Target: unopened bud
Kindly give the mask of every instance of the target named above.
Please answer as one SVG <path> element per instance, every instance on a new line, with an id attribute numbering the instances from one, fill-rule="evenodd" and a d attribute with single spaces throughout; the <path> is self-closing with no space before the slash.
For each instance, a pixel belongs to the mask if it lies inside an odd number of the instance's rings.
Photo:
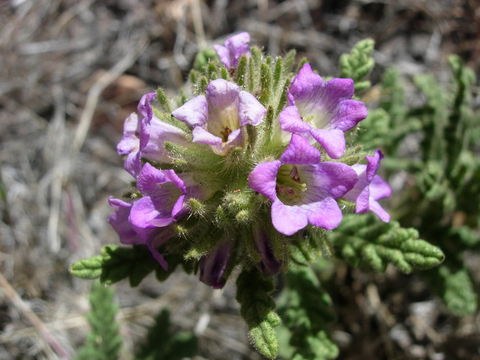
<path id="1" fill-rule="evenodd" d="M 240 223 L 245 223 L 251 220 L 250 214 L 248 210 L 241 210 L 236 214 L 235 219 Z"/>
<path id="2" fill-rule="evenodd" d="M 194 198 L 191 198 L 187 200 L 187 205 L 190 210 L 193 214 L 201 217 L 205 215 L 206 211 L 206 206 L 198 200 Z"/>

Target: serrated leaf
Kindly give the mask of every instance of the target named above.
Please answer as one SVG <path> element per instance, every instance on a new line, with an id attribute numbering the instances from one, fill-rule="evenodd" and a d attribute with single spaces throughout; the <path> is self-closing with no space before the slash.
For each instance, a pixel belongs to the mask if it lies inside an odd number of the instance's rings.
<path id="1" fill-rule="evenodd" d="M 107 246 L 102 249 L 103 260 L 102 269 L 102 274 L 100 278 L 101 283 L 112 284 L 129 277 L 132 286 L 139 284 L 142 279 L 155 269 L 158 264 L 152 257 L 148 250 L 144 247 L 139 246 L 133 247 L 127 247 Z"/>
<path id="2" fill-rule="evenodd" d="M 384 223 L 378 220 L 372 215 L 350 215 L 345 217 L 342 225 L 330 234 L 334 246 L 337 250 L 337 254 L 354 266 L 366 266 L 378 271 L 384 271 L 387 264 L 394 264 L 401 272 L 408 273 L 415 269 L 427 269 L 439 265 L 444 259 L 444 255 L 441 249 L 419 238 L 418 232 L 414 229 L 404 229 L 396 222 Z"/>
<path id="3" fill-rule="evenodd" d="M 71 266 L 70 271 L 72 275 L 86 279 L 92 279 L 99 278 L 101 283 L 109 285 L 128 278 L 132 287 L 138 286 L 142 280 L 152 272 L 156 270 L 158 279 L 166 279 L 180 262 L 176 256 L 167 256 L 166 259 L 170 265 L 168 271 L 163 270 L 158 262 L 152 256 L 146 247 L 142 246 L 124 247 L 120 247 L 113 245 L 108 245 L 101 249 L 101 255 L 86 259 L 81 260 Z"/>
<path id="4" fill-rule="evenodd" d="M 374 67 L 375 62 L 371 54 L 374 48 L 374 41 L 371 39 L 364 39 L 356 44 L 350 53 L 341 55 L 340 60 L 340 76 L 344 78 L 350 78 L 354 80 L 355 84 L 355 90 L 358 92 L 366 91 L 371 85 L 369 81 L 365 79 Z"/>
<path id="5" fill-rule="evenodd" d="M 464 316 L 472 314 L 477 310 L 478 302 L 478 297 L 475 291 L 473 282 L 466 268 L 459 268 L 455 266 L 450 266 L 445 264 L 436 269 L 432 270 L 429 274 L 434 285 L 440 296 L 448 308 L 457 316 Z"/>
<path id="6" fill-rule="evenodd" d="M 291 336 L 290 339 L 290 348 L 286 349 L 293 354 L 293 359 L 304 360 L 321 360 L 332 359 L 338 356 L 338 348 L 329 338 L 325 328 L 327 323 L 335 319 L 332 307 L 332 302 L 329 295 L 321 286 L 315 273 L 308 266 L 292 266 L 286 276 L 286 287 L 280 300 L 282 304 L 280 310 L 286 327 Z"/>
<path id="7" fill-rule="evenodd" d="M 154 325 L 150 327 L 144 343 L 136 351 L 135 360 L 180 360 L 187 357 L 189 358 L 194 356 L 197 350 L 197 339 L 193 333 L 185 331 L 176 332 L 171 323 L 169 312 L 164 309 L 156 316 Z"/>
<path id="8" fill-rule="evenodd" d="M 274 359 L 278 353 L 278 347 L 279 347 L 276 333 L 274 329 L 275 326 L 266 319 L 250 327 L 248 334 L 249 338 L 253 344 L 256 349 L 264 356 L 270 359 Z"/>
<path id="9" fill-rule="evenodd" d="M 217 53 L 212 49 L 204 49 L 200 51 L 199 51 L 196 56 L 194 62 L 193 68 L 197 71 L 201 71 L 200 72 L 204 71 L 210 61 L 218 60 L 218 58 Z"/>
<path id="10" fill-rule="evenodd" d="M 451 241 L 459 242 L 463 245 L 468 248 L 472 248 L 480 245 L 480 235 L 479 233 L 466 226 L 457 227 L 451 228 L 449 232 L 450 234 Z"/>
<path id="11" fill-rule="evenodd" d="M 164 111 L 170 114 L 172 111 L 172 109 L 169 101 L 163 88 L 158 88 L 156 92 L 156 98 Z"/>
<path id="12" fill-rule="evenodd" d="M 336 344 L 330 339 L 325 331 L 322 330 L 314 335 L 310 335 L 305 338 L 305 342 L 307 345 L 297 350 L 292 360 L 322 360 L 333 359 L 338 358 L 339 350 Z"/>
<path id="13" fill-rule="evenodd" d="M 96 256 L 89 258 L 80 260 L 72 265 L 70 268 L 70 272 L 73 276 L 78 277 L 84 279 L 95 279 L 100 277 L 102 273 L 102 269 L 103 257 L 101 256 Z"/>
<path id="14" fill-rule="evenodd" d="M 241 314 L 249 328 L 248 336 L 253 346 L 264 356 L 270 359 L 274 359 L 278 353 L 279 345 L 275 329 L 280 323 L 280 319 L 275 312 L 275 304 L 269 294 L 273 289 L 272 278 L 265 278 L 258 270 L 254 269 L 249 271 L 243 271 L 237 279 L 237 300 L 241 306 Z"/>
<path id="15" fill-rule="evenodd" d="M 88 334 L 86 343 L 79 350 L 75 359 L 80 360 L 94 359 L 99 360 L 114 360 L 118 358 L 122 343 L 122 339 L 119 332 L 119 326 L 116 321 L 116 315 L 118 311 L 118 307 L 114 300 L 114 294 L 111 289 L 96 282 L 92 285 L 92 289 L 89 297 L 91 310 L 87 315 L 87 320 L 90 326 L 90 333 Z"/>

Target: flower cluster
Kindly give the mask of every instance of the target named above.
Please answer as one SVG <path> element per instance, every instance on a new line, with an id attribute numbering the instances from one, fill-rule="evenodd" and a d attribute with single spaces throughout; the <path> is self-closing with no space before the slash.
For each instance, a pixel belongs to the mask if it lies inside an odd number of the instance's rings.
<path id="1" fill-rule="evenodd" d="M 306 62 L 295 75 L 281 60 L 275 61 L 249 46 L 250 37 L 247 32 L 229 37 L 222 46 L 214 46 L 219 58 L 212 61 L 203 73 L 192 73 L 192 92 L 189 100 L 179 102 L 174 110 L 170 111 L 171 103 L 163 92 L 146 94 L 140 101 L 137 114 L 133 113 L 125 120 L 123 137 L 117 147 L 118 154 L 125 157 L 125 168 L 134 178 L 132 195 L 126 200 L 110 198 L 109 203 L 114 210 L 109 220 L 123 244 L 147 246 L 153 256 L 165 270 L 169 267 L 163 255 L 172 253 L 196 264 L 201 281 L 215 288 L 223 287 L 232 269 L 237 266 L 249 267 L 255 266 L 266 275 L 272 275 L 287 267 L 290 258 L 289 244 L 303 240 L 311 229 L 320 228 L 333 231 L 341 222 L 347 203 L 354 203 L 356 213 L 371 211 L 384 221 L 389 221 L 390 217 L 377 201 L 390 195 L 390 186 L 377 175 L 382 155 L 379 150 L 365 158 L 366 164 L 351 162 L 364 158 L 357 150 L 347 148 L 346 134 L 367 116 L 367 108 L 362 102 L 354 99 L 354 85 L 351 79 L 336 78 L 326 81 Z"/>

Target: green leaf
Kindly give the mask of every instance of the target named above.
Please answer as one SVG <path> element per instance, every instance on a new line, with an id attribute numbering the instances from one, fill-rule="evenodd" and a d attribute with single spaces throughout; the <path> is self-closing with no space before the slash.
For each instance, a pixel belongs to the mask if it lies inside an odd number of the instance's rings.
<path id="1" fill-rule="evenodd" d="M 281 57 L 277 57 L 275 63 L 273 75 L 273 88 L 276 89 L 280 83 L 280 82 L 282 79 L 284 66 L 283 65 L 283 58 Z"/>
<path id="2" fill-rule="evenodd" d="M 96 282 L 92 286 L 90 297 L 90 311 L 87 315 L 87 319 L 91 329 L 86 342 L 79 350 L 75 359 L 80 360 L 94 359 L 97 360 L 113 360 L 118 359 L 120 350 L 122 345 L 122 339 L 119 332 L 119 326 L 116 321 L 116 316 L 118 308 L 114 300 L 114 294 L 111 289 Z"/>
<path id="3" fill-rule="evenodd" d="M 172 112 L 172 108 L 163 88 L 158 88 L 156 92 L 156 97 L 159 103 L 164 111 L 170 114 Z"/>
<path id="4" fill-rule="evenodd" d="M 340 227 L 330 234 L 331 239 L 338 255 L 354 266 L 365 266 L 377 271 L 384 271 L 388 264 L 393 264 L 402 272 L 409 273 L 416 269 L 427 269 L 439 265 L 444 259 L 444 254 L 438 247 L 418 238 L 418 232 L 412 228 L 402 228 L 395 220 L 385 224 L 372 215 L 350 215 L 345 217 Z"/>
<path id="5" fill-rule="evenodd" d="M 70 268 L 70 272 L 73 276 L 78 277 L 84 279 L 95 279 L 100 277 L 102 272 L 102 268 L 103 258 L 102 256 L 96 256 L 89 258 L 80 260 L 72 265 Z"/>
<path id="6" fill-rule="evenodd" d="M 382 93 L 380 107 L 388 114 L 391 119 L 393 129 L 400 128 L 405 122 L 405 117 L 408 110 L 406 105 L 404 85 L 403 85 L 398 72 L 393 68 L 387 68 L 382 77 L 381 85 Z M 403 136 L 406 134 L 396 134 L 396 137 Z"/>
<path id="7" fill-rule="evenodd" d="M 290 253 L 293 261 L 297 263 L 305 264 L 316 261 L 321 257 L 325 257 L 327 258 L 333 255 L 331 244 L 327 236 L 327 231 L 316 227 L 309 227 L 305 233 L 305 236 L 291 241 Z"/>
<path id="8" fill-rule="evenodd" d="M 356 135 L 358 140 L 363 144 L 364 144 L 367 150 L 371 150 L 379 148 L 391 143 L 392 140 L 391 135 L 392 128 L 391 127 L 391 119 L 389 113 L 380 108 L 369 111 L 367 118 L 359 123 L 359 127 Z"/>
<path id="9" fill-rule="evenodd" d="M 339 350 L 336 344 L 332 342 L 328 335 L 325 331 L 321 330 L 315 334 L 306 336 L 304 340 L 303 339 L 304 345 L 295 354 L 292 360 L 320 360 L 333 359 L 337 358 L 339 354 Z"/>
<path id="10" fill-rule="evenodd" d="M 473 113 L 471 109 L 471 88 L 474 84 L 476 80 L 475 74 L 472 69 L 466 67 L 460 57 L 452 54 L 449 58 L 449 63 L 456 86 L 452 110 L 445 128 L 445 138 L 447 143 L 448 163 L 447 171 L 453 169 L 462 151 L 467 149 L 471 141 L 471 131 L 469 131 L 472 127 Z"/>
<path id="11" fill-rule="evenodd" d="M 141 280 L 154 270 L 157 265 L 156 261 L 152 257 L 147 248 L 142 246 L 130 247 L 122 247 L 112 246 L 108 245 L 102 249 L 103 262 L 102 265 L 102 273 L 100 277 L 100 282 L 107 284 L 112 284 L 126 278 L 129 278 L 131 286 L 135 286 L 139 284 Z"/>
<path id="12" fill-rule="evenodd" d="M 292 68 L 295 62 L 296 55 L 296 51 L 295 49 L 291 49 L 285 56 L 283 62 L 284 72 L 285 74 L 291 72 L 292 70 Z"/>
<path id="13" fill-rule="evenodd" d="M 248 59 L 247 63 L 248 63 L 247 69 L 248 69 L 246 83 L 248 92 L 255 93 L 260 90 L 259 88 L 261 77 L 261 68 L 263 55 L 261 51 L 258 47 L 250 47 L 251 55 Z"/>
<path id="14" fill-rule="evenodd" d="M 281 304 L 280 311 L 286 327 L 291 334 L 290 341 L 290 346 L 293 350 L 293 359 L 302 360 L 323 360 L 336 358 L 338 355 L 338 348 L 330 339 L 325 329 L 328 323 L 334 320 L 335 316 L 332 309 L 332 302 L 330 296 L 320 284 L 317 277 L 310 267 L 304 266 L 292 266 L 286 276 L 286 287 L 280 300 Z"/>
<path id="15" fill-rule="evenodd" d="M 249 328 L 249 338 L 255 348 L 264 356 L 270 359 L 276 358 L 279 347 L 277 336 L 274 328 L 280 324 L 280 319 L 275 311 L 275 304 L 269 294 L 273 289 L 273 284 L 272 279 L 263 277 L 261 273 L 255 269 L 248 271 L 244 270 L 237 279 L 237 300 L 241 306 L 241 314 Z"/>
<path id="16" fill-rule="evenodd" d="M 480 238 L 479 233 L 466 226 L 461 226 L 459 227 L 454 227 L 449 229 L 449 233 L 451 241 L 457 242 L 461 244 L 467 248 L 471 248 L 476 247 L 480 244 Z"/>
<path id="17" fill-rule="evenodd" d="M 429 272 L 430 278 L 440 296 L 448 308 L 457 316 L 464 316 L 472 314 L 476 312 L 478 299 L 475 292 L 473 283 L 467 269 L 462 267 L 459 268 L 445 264 Z"/>
<path id="18" fill-rule="evenodd" d="M 198 81 L 197 92 L 195 93 L 199 94 L 203 94 L 208 86 L 209 82 L 207 77 L 205 76 L 201 76 Z"/>
<path id="19" fill-rule="evenodd" d="M 261 91 L 260 102 L 264 105 L 268 105 L 270 102 L 272 94 L 272 83 L 273 81 L 271 69 L 268 65 L 263 63 L 262 65 L 261 63 Z"/>
<path id="20" fill-rule="evenodd" d="M 198 71 L 204 71 L 210 61 L 214 60 L 218 60 L 218 57 L 216 53 L 213 49 L 205 49 L 198 52 L 195 58 L 193 68 Z"/>
<path id="21" fill-rule="evenodd" d="M 154 271 L 158 273 L 165 273 L 165 279 L 172 272 L 180 261 L 174 256 L 167 256 L 166 260 L 169 265 L 168 271 L 163 270 L 158 262 L 153 258 L 148 249 L 144 246 L 122 247 L 109 245 L 102 248 L 101 255 L 86 259 L 81 260 L 71 266 L 70 271 L 72 275 L 85 279 L 94 279 L 99 278 L 100 282 L 104 284 L 112 284 L 122 280 L 128 278 L 131 286 L 136 287 L 149 274 Z"/>
<path id="22" fill-rule="evenodd" d="M 355 85 L 355 89 L 358 93 L 364 91 L 371 86 L 370 81 L 364 79 L 369 75 L 375 64 L 375 62 L 371 54 L 374 48 L 374 39 L 364 39 L 356 44 L 353 48 L 350 54 L 343 54 L 340 58 L 340 67 L 341 77 L 354 79 Z"/>
<path id="23" fill-rule="evenodd" d="M 443 85 L 439 84 L 437 80 L 430 74 L 422 74 L 414 78 L 415 85 L 419 88 L 426 98 L 426 105 L 416 110 L 416 116 L 420 121 L 422 125 L 422 132 L 429 135 L 424 137 L 421 144 L 422 148 L 422 157 L 424 161 L 433 160 L 443 163 L 446 159 L 445 152 L 447 145 L 445 141 L 444 132 L 448 119 L 448 106 L 450 102 L 444 89 Z"/>
<path id="24" fill-rule="evenodd" d="M 246 78 L 248 63 L 248 59 L 246 55 L 242 55 L 239 60 L 239 61 L 236 72 L 236 81 L 238 85 L 242 87 L 244 86 L 246 82 Z"/>
<path id="25" fill-rule="evenodd" d="M 197 351 L 197 339 L 192 332 L 182 331 L 176 331 L 172 327 L 169 312 L 164 309 L 156 316 L 154 325 L 149 330 L 144 343 L 137 350 L 135 360 L 180 360 L 189 357 L 193 357 Z"/>
<path id="26" fill-rule="evenodd" d="M 209 62 L 207 66 L 207 76 L 209 80 L 213 80 L 218 78 L 218 72 L 219 68 L 218 63 L 214 62 Z"/>

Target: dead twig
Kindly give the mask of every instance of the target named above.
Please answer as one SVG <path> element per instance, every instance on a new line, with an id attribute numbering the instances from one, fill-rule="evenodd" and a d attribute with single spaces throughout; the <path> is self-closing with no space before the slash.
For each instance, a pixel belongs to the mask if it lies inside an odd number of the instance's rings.
<path id="1" fill-rule="evenodd" d="M 90 89 L 88 93 L 85 107 L 81 114 L 79 123 L 75 132 L 72 146 L 74 153 L 80 150 L 84 142 L 90 126 L 96 108 L 100 97 L 101 93 L 130 67 L 131 67 L 141 53 L 141 50 L 147 46 L 147 42 L 144 39 L 137 48 L 129 52 L 107 72 L 100 77 Z"/>
<path id="2" fill-rule="evenodd" d="M 45 350 L 49 358 L 70 359 L 68 354 L 61 345 L 48 330 L 48 329 L 41 320 L 28 306 L 21 298 L 16 291 L 10 284 L 4 276 L 0 272 L 0 285 L 8 299 L 12 304 L 33 326 L 45 344 Z"/>

